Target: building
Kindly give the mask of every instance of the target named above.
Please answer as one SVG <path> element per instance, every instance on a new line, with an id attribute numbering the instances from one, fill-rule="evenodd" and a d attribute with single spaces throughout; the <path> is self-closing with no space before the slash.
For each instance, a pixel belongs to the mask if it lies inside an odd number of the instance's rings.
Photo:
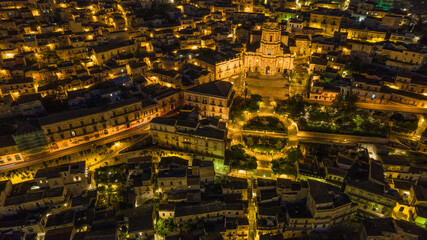
<path id="1" fill-rule="evenodd" d="M 427 231 L 424 229 L 415 225 L 415 224 L 390 218 L 379 218 L 377 219 L 371 219 L 363 221 L 360 228 L 360 239 L 363 240 L 388 239 L 421 239 L 425 237 L 427 233 Z"/>
<path id="2" fill-rule="evenodd" d="M 65 188 L 64 187 L 60 187 L 52 189 L 48 188 L 43 189 L 37 188 L 35 182 L 24 182 L 17 184 L 13 185 L 11 193 L 6 197 L 3 207 L 0 208 L 0 213 L 3 215 L 12 215 L 24 210 L 28 210 L 32 211 L 37 210 L 43 208 L 49 207 L 55 211 L 59 211 L 65 208 L 69 197 Z"/>
<path id="3" fill-rule="evenodd" d="M 24 161 L 24 159 L 20 151 L 18 146 L 11 135 L 2 135 L 4 136 L 0 136 L 0 165 L 10 164 L 18 162 Z"/>
<path id="4" fill-rule="evenodd" d="M 61 187 L 65 188 L 66 192 L 72 196 L 80 195 L 83 191 L 87 190 L 90 183 L 90 179 L 88 177 L 85 161 L 80 162 L 72 163 L 55 167 L 51 167 L 38 170 L 34 177 L 34 180 L 39 188 L 48 188 L 53 189 Z"/>
<path id="5" fill-rule="evenodd" d="M 177 88 L 181 88 L 183 87 L 181 74 L 175 70 L 155 69 L 153 69 L 147 72 L 147 76 L 150 80 L 163 86 Z"/>
<path id="6" fill-rule="evenodd" d="M 371 29 L 365 28 L 366 29 L 352 28 L 341 28 L 340 31 L 344 33 L 347 33 L 347 39 L 351 39 L 351 40 L 371 42 L 371 43 L 382 42 L 386 40 L 386 36 L 387 32 L 385 31 Z"/>
<path id="7" fill-rule="evenodd" d="M 262 29 L 262 33 L 260 42 L 251 43 L 247 48 L 243 58 L 244 66 L 246 71 L 259 73 L 263 75 L 274 75 L 278 73 L 284 73 L 294 68 L 293 62 L 294 58 L 289 49 L 286 45 L 282 43 L 282 39 L 281 30 L 277 22 L 268 22 L 263 24 Z"/>
<path id="8" fill-rule="evenodd" d="M 135 206 L 139 206 L 148 199 L 154 198 L 154 182 L 152 165 L 152 161 L 151 157 L 138 157 L 134 158 L 128 159 L 128 183 L 135 194 Z"/>
<path id="9" fill-rule="evenodd" d="M 229 82 L 223 81 L 215 81 L 213 82 L 207 83 L 193 87 L 189 89 L 185 90 L 184 95 L 185 103 L 196 108 L 200 114 L 204 117 L 217 117 L 223 120 L 229 120 L 229 112 L 232 102 L 234 94 L 233 88 L 233 84 Z"/>
<path id="10" fill-rule="evenodd" d="M 208 156 L 224 158 L 226 145 L 226 131 L 224 126 L 218 120 L 212 119 L 210 121 L 188 120 L 182 120 L 174 118 L 164 118 L 156 117 L 150 123 L 150 131 L 153 137 L 153 142 L 157 143 L 159 146 L 173 149 L 185 151 Z"/>
<path id="11" fill-rule="evenodd" d="M 194 57 L 194 64 L 208 70 L 214 74 L 214 80 L 223 80 L 232 82 L 236 82 L 238 77 L 241 72 L 241 67 L 242 67 L 240 55 L 235 54 L 231 53 L 224 53 L 212 51 L 208 51 L 206 52 L 202 52 Z"/>
<path id="12" fill-rule="evenodd" d="M 187 177 L 188 161 L 177 157 L 163 157 L 159 164 L 159 170 L 157 178 L 158 183 L 161 193 L 167 193 L 173 191 L 183 191 L 187 189 Z"/>
<path id="13" fill-rule="evenodd" d="M 357 209 L 357 205 L 351 202 L 348 196 L 342 192 L 341 192 L 339 188 L 332 185 L 313 180 L 308 180 L 308 193 L 306 203 L 301 202 L 293 203 L 287 203 L 286 206 L 287 211 L 286 213 L 287 223 L 284 234 L 287 238 L 308 236 L 312 232 L 321 232 L 326 230 L 335 225 L 352 219 Z"/>
<path id="14" fill-rule="evenodd" d="M 49 145 L 52 150 L 57 150 L 67 148 L 104 137 L 107 137 L 135 126 L 143 124 L 149 121 L 154 117 L 159 116 L 158 110 L 159 106 L 151 101 L 142 101 L 137 98 L 130 98 L 102 106 L 95 107 L 62 112 L 53 114 L 39 118 L 40 125 L 48 141 Z"/>
<path id="15" fill-rule="evenodd" d="M 322 29 L 323 34 L 327 36 L 333 36 L 335 32 L 339 32 L 342 21 L 345 15 L 342 11 L 334 9 L 320 9 L 313 11 L 310 13 L 310 17 L 309 26 L 311 28 Z"/>
<path id="16" fill-rule="evenodd" d="M 362 217 L 386 217 L 390 216 L 396 204 L 400 199 L 400 197 L 396 191 L 390 188 L 388 184 L 384 180 L 384 172 L 380 164 L 372 162 L 369 167 L 364 164 L 359 167 L 367 171 L 362 178 L 361 176 L 355 177 L 347 182 L 344 192 L 349 196 L 352 201 L 358 204 L 358 214 Z M 352 178 L 352 174 L 350 174 L 349 178 Z"/>

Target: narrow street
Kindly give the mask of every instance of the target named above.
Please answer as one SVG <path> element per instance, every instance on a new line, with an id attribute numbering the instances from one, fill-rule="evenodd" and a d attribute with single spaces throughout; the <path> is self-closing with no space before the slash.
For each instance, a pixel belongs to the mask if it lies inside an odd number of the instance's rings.
<path id="1" fill-rule="evenodd" d="M 249 183 L 250 195 L 249 197 L 248 195 L 248 212 L 249 230 L 249 234 L 248 239 L 251 240 L 255 240 L 256 238 L 256 221 L 257 217 L 256 198 L 256 194 L 254 194 L 254 179 L 250 179 Z"/>

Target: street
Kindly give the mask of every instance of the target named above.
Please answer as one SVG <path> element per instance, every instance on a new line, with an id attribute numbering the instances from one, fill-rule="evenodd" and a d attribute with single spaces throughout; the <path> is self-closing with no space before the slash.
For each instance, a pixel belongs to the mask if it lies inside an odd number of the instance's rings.
<path id="1" fill-rule="evenodd" d="M 372 137 L 361 136 L 349 135 L 335 134 L 327 133 L 313 132 L 299 131 L 298 134 L 298 140 L 304 142 L 326 142 L 349 143 L 372 143 L 385 144 L 389 142 L 390 141 L 386 138 Z"/>
<path id="2" fill-rule="evenodd" d="M 419 114 L 423 114 L 427 113 L 427 108 L 423 108 L 414 106 L 410 106 L 398 104 L 381 104 L 373 103 L 357 102 L 356 105 L 359 108 L 371 110 L 389 111 L 394 112 L 403 112 Z M 322 105 L 332 105 L 332 101 L 315 100 L 311 100 L 305 99 L 305 101 L 312 103 L 318 103 Z"/>

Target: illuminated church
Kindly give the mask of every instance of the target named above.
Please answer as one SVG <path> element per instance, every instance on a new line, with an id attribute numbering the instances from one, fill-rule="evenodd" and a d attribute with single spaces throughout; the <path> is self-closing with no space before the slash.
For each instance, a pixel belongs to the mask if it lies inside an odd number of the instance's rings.
<path id="1" fill-rule="evenodd" d="M 247 72 L 257 72 L 263 75 L 275 75 L 279 73 L 283 73 L 288 70 L 292 70 L 294 66 L 293 67 L 294 56 L 290 53 L 289 49 L 282 41 L 281 30 L 277 22 L 268 22 L 263 24 L 262 29 L 261 40 L 257 42 L 252 42 L 247 46 L 247 50 L 244 54 L 244 66 Z"/>

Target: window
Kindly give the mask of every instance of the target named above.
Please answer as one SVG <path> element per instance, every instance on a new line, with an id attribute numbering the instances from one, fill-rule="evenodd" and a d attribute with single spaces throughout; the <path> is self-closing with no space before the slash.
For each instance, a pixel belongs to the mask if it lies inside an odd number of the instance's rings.
<path id="1" fill-rule="evenodd" d="M 270 42 L 274 41 L 273 40 L 273 36 L 270 36 Z"/>
<path id="2" fill-rule="evenodd" d="M 271 49 L 268 49 L 268 55 L 271 55 Z"/>

